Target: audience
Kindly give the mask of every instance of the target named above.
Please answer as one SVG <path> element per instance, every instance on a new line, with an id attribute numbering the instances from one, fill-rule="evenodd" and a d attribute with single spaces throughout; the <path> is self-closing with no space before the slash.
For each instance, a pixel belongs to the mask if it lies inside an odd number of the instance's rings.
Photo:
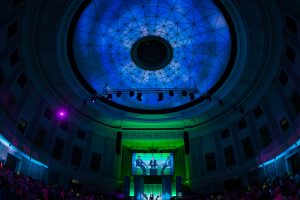
<path id="1" fill-rule="evenodd" d="M 196 194 L 191 192 L 183 194 L 183 199 L 190 200 L 300 200 L 300 185 L 299 174 L 294 175 L 296 176 L 290 177 L 287 176 L 283 177 L 278 177 L 274 180 L 270 182 L 264 181 L 258 184 L 250 185 L 245 189 L 241 188 L 237 188 L 231 191 L 227 191 L 212 193 L 200 193 Z"/>
<path id="2" fill-rule="evenodd" d="M 33 200 L 37 199 L 46 200 L 98 200 L 103 199 L 107 200 L 114 199 L 122 199 L 117 197 L 117 194 L 106 194 L 98 193 L 100 194 L 78 193 L 70 188 L 65 188 L 57 186 L 51 186 L 47 185 L 40 181 L 32 179 L 32 178 L 27 176 L 19 175 L 15 173 L 9 169 L 2 168 L 0 171 L 0 200 Z"/>
<path id="3" fill-rule="evenodd" d="M 40 181 L 31 178 L 27 176 L 19 175 L 8 169 L 2 168 L 0 171 L 0 200 L 32 200 L 36 199 L 47 200 L 78 200 L 123 199 L 122 195 L 112 194 L 106 194 L 76 193 L 73 189 L 47 185 Z M 278 177 L 271 182 L 265 181 L 259 184 L 249 186 L 245 189 L 237 188 L 231 191 L 225 191 L 217 193 L 194 193 L 189 190 L 185 191 L 180 199 L 201 200 L 300 200 L 300 178 L 298 173 L 294 177 Z M 172 199 L 176 199 L 174 196 Z"/>

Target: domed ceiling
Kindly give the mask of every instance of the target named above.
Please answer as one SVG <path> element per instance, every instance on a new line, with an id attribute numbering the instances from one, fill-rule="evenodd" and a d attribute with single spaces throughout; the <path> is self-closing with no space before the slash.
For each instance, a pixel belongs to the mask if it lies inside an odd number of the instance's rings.
<path id="1" fill-rule="evenodd" d="M 70 50 L 69 55 L 74 73 L 81 82 L 91 93 L 91 99 L 99 99 L 110 104 L 114 104 L 126 110 L 155 111 L 164 111 L 168 112 L 188 107 L 200 102 L 207 93 L 211 94 L 218 89 L 230 71 L 231 67 L 230 60 L 234 59 L 234 35 L 230 21 L 224 12 L 213 1 L 205 0 L 201 1 L 179 0 L 152 0 L 146 1 L 128 0 L 124 1 L 114 0 L 93 0 L 79 10 L 77 17 L 74 17 L 69 37 Z"/>

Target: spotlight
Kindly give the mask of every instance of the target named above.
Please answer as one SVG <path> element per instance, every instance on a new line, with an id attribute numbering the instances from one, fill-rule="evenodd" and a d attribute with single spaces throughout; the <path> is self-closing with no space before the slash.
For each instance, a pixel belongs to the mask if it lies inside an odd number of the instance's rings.
<path id="1" fill-rule="evenodd" d="M 133 97 L 134 95 L 134 91 L 130 91 L 129 94 L 130 97 Z"/>
<path id="2" fill-rule="evenodd" d="M 110 92 L 107 96 L 108 101 L 109 100 L 112 100 L 112 94 Z"/>
<path id="3" fill-rule="evenodd" d="M 194 93 L 190 93 L 189 96 L 190 96 L 190 100 L 192 101 L 196 98 L 195 97 Z"/>
<path id="4" fill-rule="evenodd" d="M 67 114 L 68 113 L 64 110 L 59 110 L 57 113 L 58 118 L 62 119 L 66 118 Z"/>
<path id="5" fill-rule="evenodd" d="M 207 93 L 205 96 L 206 100 L 208 101 L 206 102 L 211 102 L 212 100 L 212 99 L 211 95 Z"/>
<path id="6" fill-rule="evenodd" d="M 121 97 L 121 93 L 122 95 L 121 91 L 117 91 L 116 94 L 117 97 Z"/>
<path id="7" fill-rule="evenodd" d="M 139 101 L 142 101 L 142 93 L 137 93 L 137 97 L 135 98 Z"/>
<path id="8" fill-rule="evenodd" d="M 169 91 L 169 96 L 174 96 L 174 91 L 172 90 Z"/>
<path id="9" fill-rule="evenodd" d="M 183 90 L 182 92 L 182 96 L 187 96 L 187 91 Z"/>
<path id="10" fill-rule="evenodd" d="M 163 99 L 163 93 L 158 93 L 158 101 L 162 101 Z"/>
<path id="11" fill-rule="evenodd" d="M 92 95 L 91 100 L 93 103 L 97 100 L 97 94 L 93 94 L 95 95 Z"/>
<path id="12" fill-rule="evenodd" d="M 89 99 L 94 103 L 96 101 L 96 97 L 93 96 Z"/>

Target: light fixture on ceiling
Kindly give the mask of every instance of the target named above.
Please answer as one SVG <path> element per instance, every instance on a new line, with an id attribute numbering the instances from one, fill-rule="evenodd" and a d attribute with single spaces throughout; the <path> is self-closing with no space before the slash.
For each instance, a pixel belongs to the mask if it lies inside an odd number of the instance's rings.
<path id="1" fill-rule="evenodd" d="M 94 104 L 96 100 L 97 99 L 93 98 L 91 100 Z"/>
<path id="2" fill-rule="evenodd" d="M 205 97 L 207 101 L 207 102 L 211 102 L 212 101 L 212 97 L 208 92 L 206 95 L 205 93 Z"/>
<path id="3" fill-rule="evenodd" d="M 142 101 L 142 93 L 137 93 L 137 97 L 135 98 L 139 101 Z"/>
<path id="4" fill-rule="evenodd" d="M 182 96 L 188 96 L 189 94 L 191 101 L 196 99 L 195 94 L 199 94 L 199 91 L 197 87 L 191 88 L 167 88 L 169 89 L 161 88 L 150 88 L 120 89 L 108 89 L 107 86 L 100 92 L 102 93 L 96 93 L 89 97 L 89 98 L 92 102 L 96 102 L 97 99 L 102 100 L 104 99 L 111 100 L 112 102 L 113 96 L 119 97 L 118 98 L 122 96 L 122 94 L 128 94 L 129 97 L 134 97 L 136 92 L 136 98 L 138 101 L 142 101 L 142 94 L 146 94 L 146 99 L 149 94 L 153 94 L 158 95 L 158 101 L 162 101 L 165 95 L 169 94 L 170 98 L 171 97 L 175 96 L 175 92 L 177 94 L 182 94 Z M 113 100 L 117 102 L 119 102 L 117 98 Z M 85 101 L 84 101 L 83 105 L 87 102 Z"/>
<path id="5" fill-rule="evenodd" d="M 95 103 L 97 99 L 97 94 L 93 94 L 90 99 L 93 103 Z"/>
<path id="6" fill-rule="evenodd" d="M 117 91 L 116 94 L 117 97 L 121 97 L 122 93 L 121 91 Z"/>
<path id="7" fill-rule="evenodd" d="M 66 109 L 60 109 L 59 111 L 58 109 L 57 115 L 58 119 L 65 119 L 66 118 L 68 114 Z"/>
<path id="8" fill-rule="evenodd" d="M 192 101 L 196 98 L 195 97 L 194 93 L 190 93 L 189 96 L 190 96 L 190 100 Z"/>
<path id="9" fill-rule="evenodd" d="M 133 97 L 134 95 L 134 91 L 129 91 L 129 97 Z"/>
<path id="10" fill-rule="evenodd" d="M 110 92 L 107 96 L 108 101 L 109 100 L 112 100 L 112 94 Z"/>
<path id="11" fill-rule="evenodd" d="M 158 101 L 162 101 L 163 99 L 163 93 L 161 92 L 159 93 L 158 94 Z"/>

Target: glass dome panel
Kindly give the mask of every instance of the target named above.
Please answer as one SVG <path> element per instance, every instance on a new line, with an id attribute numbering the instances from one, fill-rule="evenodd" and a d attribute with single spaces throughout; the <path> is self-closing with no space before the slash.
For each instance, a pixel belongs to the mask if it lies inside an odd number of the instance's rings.
<path id="1" fill-rule="evenodd" d="M 126 107 L 144 110 L 164 110 L 184 105 L 194 100 L 190 98 L 189 93 L 193 92 L 196 99 L 209 91 L 218 81 L 224 73 L 228 65 L 231 53 L 232 43 L 228 24 L 220 9 L 210 0 L 199 0 L 195 1 L 187 0 L 128 0 L 124 1 L 114 0 L 92 0 L 90 4 L 83 10 L 75 27 L 73 35 L 72 48 L 74 60 L 80 74 L 91 87 L 100 94 L 107 95 L 110 91 L 113 95 L 111 101 Z M 165 66 L 155 70 L 148 70 L 137 65 L 132 58 L 131 52 L 135 42 L 148 36 L 161 38 L 168 42 L 172 49 L 172 59 Z M 130 98 L 129 91 L 135 91 L 134 96 Z M 188 91 L 186 96 L 181 95 L 183 90 Z M 159 93 L 163 93 L 163 98 L 159 101 Z M 136 93 L 141 93 L 140 99 L 136 98 Z M 169 95 L 170 90 L 175 91 L 173 96 Z M 116 95 L 116 91 L 122 91 L 121 95 Z"/>

